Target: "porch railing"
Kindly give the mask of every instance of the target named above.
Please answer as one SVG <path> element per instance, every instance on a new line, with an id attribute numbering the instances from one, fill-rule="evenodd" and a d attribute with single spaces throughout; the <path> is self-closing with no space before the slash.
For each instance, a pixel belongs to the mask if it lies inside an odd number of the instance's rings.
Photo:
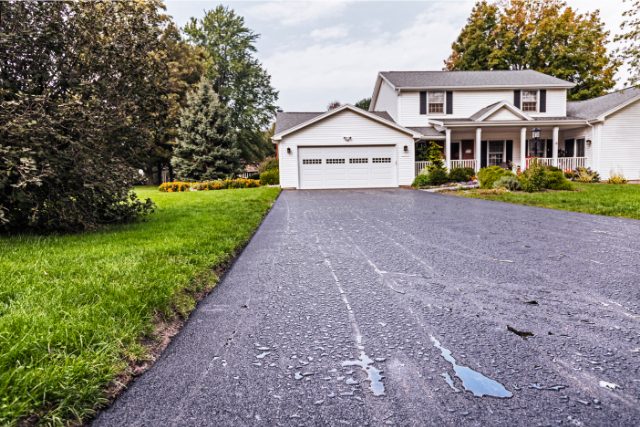
<path id="1" fill-rule="evenodd" d="M 527 158 L 527 168 L 534 159 L 540 164 L 546 166 L 556 166 L 560 169 L 565 170 L 571 170 L 575 169 L 579 167 L 586 167 L 587 157 L 558 157 L 556 165 L 553 158 Z"/>
<path id="2" fill-rule="evenodd" d="M 451 160 L 451 168 L 470 168 L 475 169 L 475 159 L 467 159 L 463 160 Z"/>
<path id="3" fill-rule="evenodd" d="M 428 161 L 416 161 L 415 164 L 415 174 L 416 176 L 419 175 L 422 170 L 423 169 L 429 165 L 431 163 Z"/>
<path id="4" fill-rule="evenodd" d="M 562 158 L 558 158 L 558 163 L 557 167 L 563 170 L 573 170 L 579 167 L 582 168 L 586 167 L 586 163 L 587 157 L 568 157 L 564 158 L 560 157 Z"/>

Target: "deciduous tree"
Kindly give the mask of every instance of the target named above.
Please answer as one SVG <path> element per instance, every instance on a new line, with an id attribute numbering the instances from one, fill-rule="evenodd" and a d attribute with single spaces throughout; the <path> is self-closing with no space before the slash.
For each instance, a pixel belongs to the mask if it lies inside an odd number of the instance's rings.
<path id="1" fill-rule="evenodd" d="M 621 26 L 622 34 L 618 35 L 615 40 L 621 43 L 620 58 L 628 68 L 629 76 L 627 83 L 630 85 L 636 85 L 640 84 L 640 0 L 624 0 L 630 8 L 623 13 L 624 20 Z"/>
<path id="2" fill-rule="evenodd" d="M 452 54 L 445 63 L 448 70 L 508 70 L 533 69 L 577 84 L 570 92 L 571 99 L 586 99 L 604 94 L 615 85 L 614 75 L 619 66 L 618 61 L 607 52 L 608 34 L 597 11 L 581 15 L 561 0 L 505 0 L 500 2 L 481 1 L 476 4 L 466 25 L 452 47 Z"/>
<path id="3" fill-rule="evenodd" d="M 212 62 L 207 74 L 212 82 L 213 89 L 219 96 L 221 102 L 228 108 L 231 128 L 237 132 L 237 139 L 242 158 L 246 163 L 260 160 L 272 151 L 271 145 L 264 142 L 261 132 L 267 128 L 275 115 L 277 94 L 270 82 L 270 76 L 255 57 L 256 48 L 255 44 L 259 36 L 246 26 L 243 18 L 227 7 L 219 6 L 207 12 L 200 20 L 194 18 L 185 26 L 184 30 L 190 42 L 207 50 Z"/>

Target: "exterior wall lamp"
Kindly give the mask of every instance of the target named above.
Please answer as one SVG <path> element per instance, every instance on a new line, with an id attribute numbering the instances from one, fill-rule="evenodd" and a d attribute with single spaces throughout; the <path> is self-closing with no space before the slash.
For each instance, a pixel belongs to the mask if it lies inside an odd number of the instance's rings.
<path id="1" fill-rule="evenodd" d="M 404 147 L 404 152 L 408 152 L 409 150 L 408 146 L 406 144 Z"/>
<path id="2" fill-rule="evenodd" d="M 291 154 L 291 148 L 289 147 L 287 147 L 287 154 Z"/>
<path id="3" fill-rule="evenodd" d="M 591 147 L 592 141 L 593 140 L 587 139 L 586 141 L 587 147 Z"/>
<path id="4" fill-rule="evenodd" d="M 352 140 L 352 137 L 350 136 L 346 136 L 342 138 L 344 139 L 344 141 L 348 142 Z"/>

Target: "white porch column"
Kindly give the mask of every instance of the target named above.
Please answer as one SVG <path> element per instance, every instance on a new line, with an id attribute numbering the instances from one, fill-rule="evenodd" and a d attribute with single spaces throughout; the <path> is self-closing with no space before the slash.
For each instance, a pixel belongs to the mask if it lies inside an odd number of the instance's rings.
<path id="1" fill-rule="evenodd" d="M 557 126 L 553 128 L 553 133 L 552 154 L 552 162 L 553 166 L 558 166 L 558 152 L 559 130 L 559 126 L 558 128 Z"/>
<path id="2" fill-rule="evenodd" d="M 451 129 L 446 128 L 445 133 L 445 166 L 449 171 L 451 168 Z"/>
<path id="3" fill-rule="evenodd" d="M 480 127 L 476 129 L 475 144 L 474 150 L 475 164 L 475 171 L 479 171 L 481 167 L 481 162 L 482 150 L 481 146 L 482 136 L 482 127 L 481 129 Z"/>
<path id="4" fill-rule="evenodd" d="M 526 126 L 521 128 L 520 137 L 520 168 L 523 172 L 526 168 L 526 160 L 527 156 L 526 149 L 527 129 Z"/>

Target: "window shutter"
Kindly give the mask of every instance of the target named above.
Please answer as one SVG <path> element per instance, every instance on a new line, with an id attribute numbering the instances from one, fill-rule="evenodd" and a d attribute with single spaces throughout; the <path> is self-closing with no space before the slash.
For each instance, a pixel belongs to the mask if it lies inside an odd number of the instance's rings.
<path id="1" fill-rule="evenodd" d="M 506 143 L 506 162 L 512 162 L 513 160 L 513 141 L 511 140 L 507 140 Z"/>
<path id="2" fill-rule="evenodd" d="M 481 167 L 487 167 L 488 146 L 488 141 L 481 141 Z"/>
<path id="3" fill-rule="evenodd" d="M 521 91 L 519 90 L 514 90 L 514 105 L 515 107 L 520 108 L 521 106 Z"/>
<path id="4" fill-rule="evenodd" d="M 427 100 L 426 91 L 421 91 L 420 94 L 420 113 L 421 115 L 425 115 L 426 114 L 427 106 Z"/>
<path id="5" fill-rule="evenodd" d="M 546 99 L 547 91 L 545 90 L 540 90 L 539 111 L 542 113 L 546 112 Z"/>
<path id="6" fill-rule="evenodd" d="M 446 114 L 453 114 L 453 92 L 451 91 L 447 91 L 446 94 Z"/>

